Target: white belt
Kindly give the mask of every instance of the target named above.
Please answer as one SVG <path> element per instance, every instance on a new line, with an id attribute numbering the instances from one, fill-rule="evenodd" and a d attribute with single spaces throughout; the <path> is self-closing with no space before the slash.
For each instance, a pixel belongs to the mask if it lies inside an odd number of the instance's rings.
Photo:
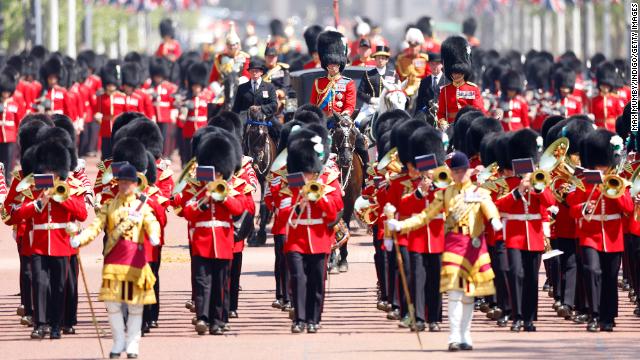
<path id="1" fill-rule="evenodd" d="M 198 228 L 208 228 L 219 227 L 228 228 L 230 227 L 230 223 L 225 221 L 211 220 L 212 221 L 208 221 L 196 222 L 195 227 Z"/>
<path id="2" fill-rule="evenodd" d="M 198 122 L 207 121 L 207 116 L 190 116 L 185 120 L 189 121 Z"/>
<path id="3" fill-rule="evenodd" d="M 36 224 L 33 226 L 33 230 L 51 230 L 66 229 L 69 225 L 71 223 L 48 223 L 44 224 Z"/>
<path id="4" fill-rule="evenodd" d="M 157 101 L 152 104 L 155 106 L 164 107 L 168 107 L 172 104 L 170 102 L 158 101 Z"/>
<path id="5" fill-rule="evenodd" d="M 54 110 L 50 112 L 54 113 L 52 114 L 63 114 L 63 110 Z"/>
<path id="6" fill-rule="evenodd" d="M 298 226 L 299 225 L 304 225 L 306 226 L 323 224 L 323 220 L 321 219 L 301 219 L 296 222 Z"/>
<path id="7" fill-rule="evenodd" d="M 505 213 L 500 215 L 502 216 L 502 217 L 508 220 L 521 221 L 538 220 L 542 219 L 541 214 L 511 214 Z"/>
<path id="8" fill-rule="evenodd" d="M 15 124 L 15 122 L 11 120 L 6 120 L 8 121 L 0 121 L 0 126 L 14 126 Z"/>
<path id="9" fill-rule="evenodd" d="M 519 123 L 521 122 L 521 118 L 519 117 L 512 117 L 510 118 L 505 118 L 509 121 L 507 122 L 515 123 Z"/>
<path id="10" fill-rule="evenodd" d="M 592 215 L 588 220 L 585 216 L 584 220 L 589 221 L 605 221 L 616 220 L 621 218 L 620 214 L 613 214 L 609 215 Z"/>

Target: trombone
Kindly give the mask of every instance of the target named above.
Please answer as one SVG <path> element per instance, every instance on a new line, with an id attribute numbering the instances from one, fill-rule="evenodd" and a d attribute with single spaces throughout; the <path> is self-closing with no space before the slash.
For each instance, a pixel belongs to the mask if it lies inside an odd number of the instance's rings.
<path id="1" fill-rule="evenodd" d="M 617 199 L 624 195 L 627 184 L 626 180 L 619 176 L 614 174 L 608 174 L 603 179 L 602 184 L 596 185 L 595 184 L 585 203 L 585 205 L 589 204 L 597 188 L 600 188 L 600 194 L 596 200 L 592 212 L 587 213 L 586 206 L 583 207 L 582 214 L 587 221 L 591 221 L 594 214 L 593 213 L 604 197 L 611 199 Z M 635 182 L 638 179 L 634 179 Z"/>
<path id="2" fill-rule="evenodd" d="M 293 221 L 293 215 L 297 212 L 292 210 L 289 216 L 288 223 L 295 229 L 298 225 L 304 212 L 309 212 L 309 201 L 315 202 L 323 197 L 325 189 L 325 185 L 320 182 L 316 180 L 312 180 L 305 183 L 305 184 L 300 191 L 293 206 L 294 208 L 299 205 L 304 199 L 308 200 L 303 202 L 302 206 L 299 210 L 297 218 Z"/>
<path id="3" fill-rule="evenodd" d="M 539 168 L 547 172 L 550 177 L 550 182 L 548 185 L 554 196 L 558 202 L 563 202 L 567 192 L 567 188 L 563 184 L 568 184 L 584 191 L 585 190 L 584 183 L 575 174 L 575 165 L 571 164 L 571 159 L 568 159 L 566 155 L 569 147 L 569 140 L 565 137 L 561 137 L 548 146 L 543 153 L 539 161 Z"/>

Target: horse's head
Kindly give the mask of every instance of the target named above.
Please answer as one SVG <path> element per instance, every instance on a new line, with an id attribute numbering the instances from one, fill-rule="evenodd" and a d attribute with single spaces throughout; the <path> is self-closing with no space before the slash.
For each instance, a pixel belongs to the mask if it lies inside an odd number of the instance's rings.
<path id="1" fill-rule="evenodd" d="M 225 103 L 225 108 L 230 109 L 233 104 L 237 91 L 239 84 L 239 78 L 237 72 L 232 71 L 223 74 L 223 83 Z"/>
<path id="2" fill-rule="evenodd" d="M 340 167 L 350 167 L 353 157 L 353 152 L 355 148 L 356 136 L 358 131 L 352 121 L 349 119 L 340 115 L 334 116 L 335 123 L 335 127 L 332 132 L 332 152 L 336 153 L 338 156 L 337 162 Z"/>
<path id="3" fill-rule="evenodd" d="M 406 109 L 408 99 L 407 95 L 404 91 L 402 85 L 383 81 L 384 88 L 380 96 L 382 101 L 378 110 L 379 113 L 385 112 L 390 110 L 401 109 L 403 110 Z"/>
<path id="4" fill-rule="evenodd" d="M 243 153 L 253 158 L 254 168 L 259 175 L 264 174 L 269 168 L 273 159 L 275 149 L 275 145 L 269 134 L 269 128 L 270 124 L 261 112 L 256 113 L 250 112 L 247 120 L 243 137 Z"/>

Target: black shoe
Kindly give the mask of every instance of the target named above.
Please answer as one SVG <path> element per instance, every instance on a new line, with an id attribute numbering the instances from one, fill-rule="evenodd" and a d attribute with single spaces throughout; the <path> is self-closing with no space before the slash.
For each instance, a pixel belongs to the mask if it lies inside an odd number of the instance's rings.
<path id="1" fill-rule="evenodd" d="M 16 310 L 16 314 L 21 317 L 25 316 L 26 315 L 26 311 L 24 305 L 23 306 L 22 304 L 18 306 Z"/>
<path id="2" fill-rule="evenodd" d="M 505 315 L 498 319 L 497 322 L 497 326 L 501 327 L 505 327 L 508 325 L 510 318 L 510 316 L 509 315 Z"/>
<path id="3" fill-rule="evenodd" d="M 536 327 L 535 327 L 533 322 L 525 322 L 523 329 L 524 331 L 529 332 L 534 332 L 536 331 Z"/>
<path id="4" fill-rule="evenodd" d="M 501 317 L 503 312 L 502 309 L 496 306 L 493 306 L 486 315 L 487 318 L 493 320 L 497 320 Z"/>
<path id="5" fill-rule="evenodd" d="M 589 316 L 586 314 L 581 314 L 577 313 L 572 319 L 575 323 L 580 324 L 584 324 L 588 322 L 589 322 Z"/>
<path id="6" fill-rule="evenodd" d="M 633 315 L 640 316 L 640 306 L 636 306 L 636 308 L 635 308 L 633 313 L 635 314 Z"/>
<path id="7" fill-rule="evenodd" d="M 146 322 L 145 321 L 142 325 L 142 333 L 144 337 L 144 334 L 150 333 L 150 327 L 148 323 Z"/>
<path id="8" fill-rule="evenodd" d="M 460 349 L 460 344 L 458 343 L 450 343 L 448 347 L 448 351 L 459 351 Z"/>
<path id="9" fill-rule="evenodd" d="M 487 302 L 482 302 L 479 306 L 479 310 L 484 313 L 488 313 L 489 312 L 491 308 L 489 303 Z"/>
<path id="10" fill-rule="evenodd" d="M 185 303 L 185 308 L 191 310 L 195 308 L 194 304 L 192 300 L 187 300 Z"/>
<path id="11" fill-rule="evenodd" d="M 546 279 L 544 284 L 542 288 L 543 291 L 549 291 L 551 287 L 549 280 L 550 279 Z"/>
<path id="12" fill-rule="evenodd" d="M 224 330 L 222 327 L 215 325 L 217 326 L 214 326 L 209 329 L 209 333 L 212 335 L 222 335 L 224 334 Z"/>
<path id="13" fill-rule="evenodd" d="M 587 331 L 590 332 L 596 332 L 600 331 L 598 318 L 594 318 L 588 323 L 587 327 Z"/>
<path id="14" fill-rule="evenodd" d="M 20 320 L 20 324 L 23 325 L 30 327 L 33 326 L 33 321 L 32 316 L 26 315 L 24 316 L 22 316 Z"/>
<path id="15" fill-rule="evenodd" d="M 614 324 L 612 323 L 604 323 L 600 324 L 600 331 L 613 332 Z"/>
<path id="16" fill-rule="evenodd" d="M 282 303 L 280 299 L 276 299 L 272 304 L 272 308 L 278 309 L 282 309 L 283 304 Z"/>
<path id="17" fill-rule="evenodd" d="M 557 310 L 556 311 L 562 306 L 562 304 L 560 300 L 556 300 L 553 304 L 552 306 L 553 310 Z"/>
<path id="18" fill-rule="evenodd" d="M 120 353 L 115 353 L 111 352 L 109 355 L 109 358 L 112 359 L 116 359 L 120 358 Z"/>
<path id="19" fill-rule="evenodd" d="M 416 324 L 413 326 L 411 326 L 411 330 L 412 332 L 419 331 L 425 331 L 426 327 L 425 323 L 422 321 L 416 321 Z"/>
<path id="20" fill-rule="evenodd" d="M 208 328 L 208 327 L 207 323 L 203 320 L 199 320 L 196 322 L 195 329 L 199 336 L 200 335 L 204 335 L 206 332 Z"/>
<path id="21" fill-rule="evenodd" d="M 230 327 L 229 323 L 225 323 L 225 324 L 222 328 L 223 331 L 226 332 L 231 331 L 231 327 Z"/>
<path id="22" fill-rule="evenodd" d="M 51 331 L 51 326 L 49 325 L 43 325 L 42 327 L 45 335 L 49 335 Z"/>
<path id="23" fill-rule="evenodd" d="M 340 273 L 348 272 L 349 266 L 347 261 L 345 259 L 344 261 L 340 261 L 338 264 L 338 269 Z"/>
<path id="24" fill-rule="evenodd" d="M 562 305 L 555 310 L 557 310 L 557 314 L 559 317 L 566 318 L 566 317 L 571 315 L 572 309 L 567 305 Z"/>
<path id="25" fill-rule="evenodd" d="M 393 305 L 391 303 L 387 302 L 386 307 L 385 311 L 384 309 L 383 311 L 388 312 L 393 310 Z"/>
<path id="26" fill-rule="evenodd" d="M 622 288 L 623 291 L 629 291 L 631 287 L 630 287 L 629 283 L 625 283 Z"/>
<path id="27" fill-rule="evenodd" d="M 401 317 L 399 309 L 395 309 L 387 313 L 387 319 L 390 320 L 400 320 Z"/>
<path id="28" fill-rule="evenodd" d="M 309 323 L 307 326 L 307 333 L 317 333 L 318 329 L 317 325 L 315 324 Z"/>
<path id="29" fill-rule="evenodd" d="M 290 320 L 295 320 L 295 309 L 293 307 L 288 310 L 288 315 Z"/>
<path id="30" fill-rule="evenodd" d="M 461 343 L 459 346 L 460 350 L 467 351 L 473 350 L 473 346 L 465 343 Z"/>
<path id="31" fill-rule="evenodd" d="M 523 329 L 524 325 L 524 322 L 521 320 L 514 320 L 514 321 L 511 327 L 511 331 L 515 332 L 519 332 Z"/>
<path id="32" fill-rule="evenodd" d="M 158 328 L 159 326 L 157 321 L 152 321 L 150 322 L 149 323 L 149 327 L 152 328 Z"/>
<path id="33" fill-rule="evenodd" d="M 52 327 L 50 334 L 50 339 L 61 339 L 61 330 L 60 328 L 56 326 L 57 327 Z"/>
<path id="34" fill-rule="evenodd" d="M 76 333 L 75 329 L 72 327 L 63 327 L 62 332 L 63 334 L 68 335 L 75 335 Z"/>
<path id="35" fill-rule="evenodd" d="M 229 318 L 238 318 L 238 314 L 237 311 L 232 310 L 232 311 L 229 312 Z"/>
<path id="36" fill-rule="evenodd" d="M 387 303 L 384 301 L 378 301 L 376 305 L 376 308 L 381 311 L 386 311 Z"/>
<path id="37" fill-rule="evenodd" d="M 305 327 L 303 323 L 298 322 L 294 322 L 291 327 L 291 332 L 295 334 L 298 334 L 303 332 Z"/>
<path id="38" fill-rule="evenodd" d="M 412 324 L 412 322 L 411 318 L 407 315 L 401 319 L 398 325 L 398 327 L 403 328 L 410 328 Z"/>
<path id="39" fill-rule="evenodd" d="M 136 359 L 138 358 L 138 354 L 128 353 L 127 354 L 127 358 L 130 359 Z"/>
<path id="40" fill-rule="evenodd" d="M 293 308 L 290 302 L 287 302 L 283 304 L 281 308 L 282 311 L 285 312 L 291 311 L 292 307 Z"/>
<path id="41" fill-rule="evenodd" d="M 32 332 L 30 336 L 31 336 L 31 339 L 43 339 L 45 335 L 44 330 L 42 326 L 37 326 Z"/>
<path id="42" fill-rule="evenodd" d="M 440 332 L 441 330 L 438 323 L 436 322 L 431 322 L 433 323 L 429 323 L 429 332 Z"/>

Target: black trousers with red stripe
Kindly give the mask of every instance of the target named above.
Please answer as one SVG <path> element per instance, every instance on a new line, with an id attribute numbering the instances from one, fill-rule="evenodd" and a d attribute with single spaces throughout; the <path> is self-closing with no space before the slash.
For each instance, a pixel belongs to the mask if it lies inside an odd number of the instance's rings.
<path id="1" fill-rule="evenodd" d="M 601 322 L 607 324 L 613 323 L 618 311 L 618 302 L 617 279 L 621 264 L 622 252 L 602 252 L 592 248 L 583 246 L 582 249 L 584 272 L 584 276 L 587 289 L 587 298 L 590 304 L 592 318 L 599 317 Z"/>
<path id="2" fill-rule="evenodd" d="M 227 279 L 230 260 L 224 259 L 211 259 L 198 256 L 192 256 L 194 273 L 196 313 L 198 320 L 203 320 L 207 322 L 212 326 L 222 327 L 225 323 L 224 318 L 224 304 L 225 286 L 228 284 Z"/>
<path id="3" fill-rule="evenodd" d="M 59 256 L 50 256 L 33 254 L 32 257 L 32 264 L 34 311 L 34 322 L 35 326 L 48 324 L 54 327 L 60 326 L 62 322 L 65 305 L 65 285 L 68 274 L 69 257 Z"/>
<path id="4" fill-rule="evenodd" d="M 304 254 L 297 252 L 289 252 L 287 255 L 287 261 L 291 278 L 292 295 L 292 299 L 295 310 L 295 321 L 311 324 L 317 324 L 320 322 L 324 299 L 324 284 L 327 262 L 327 254 Z"/>
<path id="5" fill-rule="evenodd" d="M 274 251 L 275 255 L 274 270 L 274 275 L 276 283 L 276 299 L 281 300 L 285 303 L 290 303 L 289 276 L 287 266 L 286 257 L 284 253 L 284 244 L 286 240 L 286 235 L 274 235 L 274 244 L 275 242 Z"/>

